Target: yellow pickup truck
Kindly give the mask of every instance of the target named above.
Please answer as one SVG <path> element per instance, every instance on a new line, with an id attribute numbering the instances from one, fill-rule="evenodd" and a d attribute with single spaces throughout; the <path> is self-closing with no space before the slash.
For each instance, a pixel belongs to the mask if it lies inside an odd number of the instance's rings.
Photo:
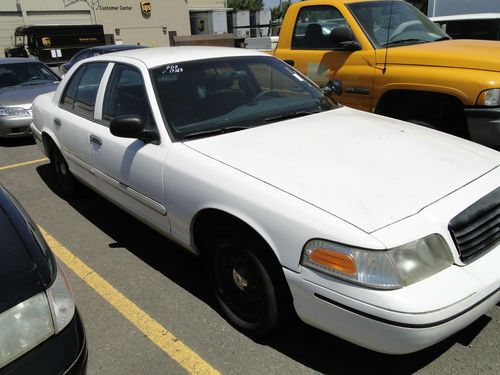
<path id="1" fill-rule="evenodd" d="M 283 22 L 277 46 L 273 54 L 292 65 L 320 85 L 335 82 L 336 99 L 343 104 L 356 108 L 424 125 L 469 139 L 500 150 L 500 42 L 476 40 L 453 40 L 412 5 L 402 0 L 311 0 L 293 4 L 289 7 Z"/>

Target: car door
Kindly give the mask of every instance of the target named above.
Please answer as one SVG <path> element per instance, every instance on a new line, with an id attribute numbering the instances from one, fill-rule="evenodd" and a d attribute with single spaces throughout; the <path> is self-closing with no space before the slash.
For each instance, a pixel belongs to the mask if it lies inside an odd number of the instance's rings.
<path id="1" fill-rule="evenodd" d="M 102 62 L 86 64 L 81 66 L 71 76 L 63 91 L 59 103 L 52 116 L 52 127 L 62 153 L 67 162 L 69 167 L 73 174 L 93 186 L 95 186 L 95 179 L 92 170 L 90 158 L 90 147 L 89 136 L 90 128 L 95 125 L 95 120 L 94 113 L 96 98 L 99 86 L 107 65 L 107 63 Z"/>
<path id="2" fill-rule="evenodd" d="M 140 116 L 150 130 L 157 131 L 156 123 L 153 117 L 143 77 L 141 71 L 130 65 L 118 63 L 111 65 L 106 87 L 102 93 L 102 108 L 100 116 L 100 125 L 93 127 L 89 135 L 91 143 L 90 151 L 92 167 L 95 174 L 99 190 L 119 205 L 136 216 L 152 225 L 162 232 L 169 233 L 170 227 L 168 221 L 164 198 L 163 179 L 164 164 L 170 142 L 160 142 L 148 143 L 138 139 L 118 137 L 111 134 L 109 127 L 111 120 L 118 116 Z"/>
<path id="3" fill-rule="evenodd" d="M 331 5 L 315 5 L 313 6 L 302 6 L 295 16 L 295 24 L 293 29 L 282 30 L 280 37 L 280 45 L 276 52 L 276 56 L 292 65 L 298 70 L 320 85 L 325 84 L 328 80 L 337 79 L 342 81 L 345 89 L 343 94 L 337 99 L 343 104 L 365 110 L 371 110 L 371 95 L 374 76 L 375 54 L 373 49 L 367 40 L 358 40 L 361 46 L 361 50 L 340 50 L 340 46 L 333 43 L 330 35 L 340 29 L 348 29 L 355 30 L 356 23 L 347 11 L 345 16 L 339 9 Z M 291 13 L 286 17 L 294 17 Z M 290 38 L 282 41 L 281 38 Z"/>

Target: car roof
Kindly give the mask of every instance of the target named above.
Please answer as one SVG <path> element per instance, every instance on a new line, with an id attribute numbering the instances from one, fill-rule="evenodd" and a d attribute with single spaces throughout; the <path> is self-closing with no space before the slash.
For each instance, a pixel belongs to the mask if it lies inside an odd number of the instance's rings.
<path id="1" fill-rule="evenodd" d="M 33 63 L 33 62 L 37 63 L 41 63 L 40 61 L 33 58 L 19 57 L 11 57 L 7 58 L 0 58 L 0 64 L 4 64 L 9 63 L 9 64 L 14 63 Z"/>
<path id="2" fill-rule="evenodd" d="M 14 198 L 0 184 L 0 233 L 2 233 L 2 246 L 0 246 L 0 313 L 12 307 L 34 295 L 44 290 L 51 281 L 52 277 L 49 264 L 51 255 L 45 255 L 39 243 L 34 236 L 35 225 L 24 210 Z"/>
<path id="3" fill-rule="evenodd" d="M 147 48 L 146 46 L 136 45 L 120 45 L 113 44 L 109 45 L 105 45 L 93 47 L 89 48 L 89 49 L 101 51 L 116 51 L 134 49 Z"/>
<path id="4" fill-rule="evenodd" d="M 117 61 L 124 57 L 139 60 L 148 68 L 152 68 L 168 64 L 206 59 L 247 56 L 265 56 L 270 57 L 270 55 L 260 52 L 256 50 L 239 48 L 198 46 L 178 46 L 174 47 L 159 47 L 138 49 L 116 52 L 111 55 L 103 55 L 89 59 L 94 61 L 98 60 Z"/>

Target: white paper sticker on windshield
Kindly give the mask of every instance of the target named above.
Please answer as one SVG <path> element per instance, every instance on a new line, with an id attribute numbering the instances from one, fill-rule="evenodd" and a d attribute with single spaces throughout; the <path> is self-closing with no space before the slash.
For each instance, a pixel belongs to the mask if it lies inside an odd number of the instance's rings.
<path id="1" fill-rule="evenodd" d="M 183 72 L 183 68 L 178 65 L 169 65 L 165 66 L 162 72 L 162 74 L 174 74 Z"/>

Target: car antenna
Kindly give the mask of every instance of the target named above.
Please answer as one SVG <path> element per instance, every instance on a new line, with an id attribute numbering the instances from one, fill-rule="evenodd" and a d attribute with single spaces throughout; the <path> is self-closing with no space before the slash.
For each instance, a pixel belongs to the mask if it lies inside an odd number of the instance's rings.
<path id="1" fill-rule="evenodd" d="M 390 10 L 388 26 L 387 32 L 386 45 L 385 55 L 384 62 L 384 66 L 382 70 L 382 73 L 385 74 L 387 69 L 387 62 L 388 50 L 389 40 L 391 25 L 392 17 L 393 5 L 394 1 L 392 0 L 391 0 L 390 5 Z"/>

